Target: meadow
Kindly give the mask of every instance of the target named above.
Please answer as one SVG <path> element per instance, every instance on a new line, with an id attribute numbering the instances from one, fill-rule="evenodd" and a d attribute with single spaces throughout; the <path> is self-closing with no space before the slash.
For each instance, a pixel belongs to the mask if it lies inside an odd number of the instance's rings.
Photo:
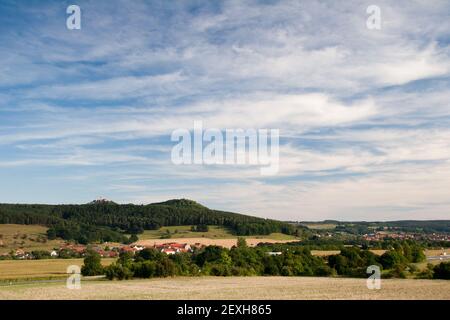
<path id="1" fill-rule="evenodd" d="M 0 286 L 0 299 L 109 299 L 126 299 L 130 300 L 147 299 L 174 299 L 179 300 L 202 299 L 263 299 L 267 300 L 276 299 L 372 299 L 435 299 L 450 300 L 450 282 L 443 280 L 429 280 L 387 279 L 382 281 L 381 290 L 368 290 L 365 279 L 304 277 L 175 277 L 173 278 L 158 278 L 146 280 L 111 281 L 98 280 L 82 281 L 80 290 L 70 290 L 65 287 L 65 282 Z"/>
<path id="2" fill-rule="evenodd" d="M 302 224 L 310 229 L 317 230 L 331 230 L 336 228 L 337 224 L 327 223 L 302 223 Z"/>
<path id="3" fill-rule="evenodd" d="M 36 225 L 28 225 L 6 224 L 0 224 L 0 254 L 8 253 L 12 250 L 23 249 L 27 251 L 40 250 L 52 251 L 54 247 L 58 248 L 63 242 L 62 240 L 48 240 L 46 235 L 47 227 Z"/>
<path id="4" fill-rule="evenodd" d="M 162 227 L 156 230 L 145 230 L 142 234 L 138 234 L 139 240 L 148 240 L 166 238 L 170 235 L 170 238 L 182 239 L 187 238 L 198 238 L 221 239 L 236 239 L 237 237 L 228 229 L 223 227 L 211 225 L 208 227 L 208 231 L 204 232 L 195 232 L 191 231 L 191 226 L 170 226 Z M 257 236 L 259 235 L 250 236 L 245 237 L 247 238 L 260 238 L 276 240 L 296 240 L 297 238 L 293 236 L 280 233 L 270 233 L 272 234 Z"/>

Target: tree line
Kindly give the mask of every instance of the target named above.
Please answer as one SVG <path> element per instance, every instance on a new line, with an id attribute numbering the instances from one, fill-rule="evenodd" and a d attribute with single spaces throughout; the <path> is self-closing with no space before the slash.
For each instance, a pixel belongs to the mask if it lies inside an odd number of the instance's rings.
<path id="1" fill-rule="evenodd" d="M 367 267 L 371 265 L 378 265 L 383 272 L 383 277 L 405 277 L 406 267 L 412 263 L 424 261 L 424 255 L 419 245 L 401 243 L 379 256 L 366 249 L 355 247 L 344 248 L 339 254 L 326 257 L 313 256 L 308 248 L 300 246 L 279 246 L 277 251 L 272 251 L 271 246 L 248 247 L 244 239 L 239 237 L 237 246 L 229 249 L 217 246 L 207 246 L 200 249 L 196 249 L 191 253 L 180 253 L 172 255 L 168 255 L 152 248 L 147 248 L 134 254 L 127 252 L 121 253 L 117 261 L 106 267 L 102 267 L 98 254 L 92 251 L 85 257 L 85 264 L 82 269 L 83 275 L 96 275 L 105 274 L 108 279 L 119 279 L 144 278 L 178 276 L 199 276 L 203 275 L 216 276 L 334 276 L 367 277 Z M 448 279 L 450 274 L 449 269 L 450 263 L 434 266 L 430 278 Z M 422 273 L 417 273 L 416 277 L 423 277 Z"/>

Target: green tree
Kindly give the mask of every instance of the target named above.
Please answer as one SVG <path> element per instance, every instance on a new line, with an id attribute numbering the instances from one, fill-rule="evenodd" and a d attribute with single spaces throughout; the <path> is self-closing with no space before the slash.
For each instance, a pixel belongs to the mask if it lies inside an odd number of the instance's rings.
<path id="1" fill-rule="evenodd" d="M 118 263 L 114 263 L 109 266 L 105 268 L 105 273 L 106 277 L 110 280 L 117 279 L 119 280 L 130 279 L 133 277 L 133 273 L 128 267 Z"/>
<path id="2" fill-rule="evenodd" d="M 125 242 L 128 244 L 134 243 L 135 242 L 139 240 L 138 236 L 135 234 L 131 234 L 127 241 Z"/>
<path id="3" fill-rule="evenodd" d="M 245 238 L 243 237 L 238 237 L 237 240 L 237 247 L 239 248 L 243 248 L 247 247 L 247 243 Z"/>
<path id="4" fill-rule="evenodd" d="M 102 265 L 101 264 L 101 259 L 100 255 L 96 252 L 92 250 L 88 250 L 84 259 L 84 264 L 81 269 L 81 272 L 83 276 L 92 276 L 99 275 L 103 274 L 104 270 Z"/>
<path id="5" fill-rule="evenodd" d="M 405 242 L 402 247 L 403 247 L 403 254 L 404 256 L 408 262 L 413 262 L 413 259 L 412 250 L 409 244 Z"/>
<path id="6" fill-rule="evenodd" d="M 416 263 L 417 262 L 421 262 L 426 260 L 426 257 L 423 251 L 423 247 L 422 249 L 419 245 L 415 245 L 411 247 L 411 250 L 412 262 Z"/>
<path id="7" fill-rule="evenodd" d="M 435 266 L 433 270 L 434 272 L 433 278 L 436 279 L 444 279 L 449 280 L 450 278 L 450 262 L 441 262 L 439 265 Z"/>
<path id="8" fill-rule="evenodd" d="M 37 251 L 32 251 L 31 253 L 35 260 L 36 259 L 47 259 L 51 258 L 51 256 L 50 252 L 43 250 L 35 250 Z"/>
<path id="9" fill-rule="evenodd" d="M 380 257 L 380 261 L 384 269 L 391 269 L 398 265 L 402 264 L 404 262 L 404 258 L 399 252 L 399 250 L 390 250 L 386 252 Z"/>

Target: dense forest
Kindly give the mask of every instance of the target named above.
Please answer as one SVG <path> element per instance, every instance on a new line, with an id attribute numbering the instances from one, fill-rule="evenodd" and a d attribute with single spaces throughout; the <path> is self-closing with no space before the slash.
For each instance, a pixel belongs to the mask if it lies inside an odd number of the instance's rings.
<path id="1" fill-rule="evenodd" d="M 234 213 L 212 210 L 193 201 L 184 199 L 180 199 L 146 205 L 118 204 L 108 201 L 95 201 L 88 204 L 76 205 L 4 204 L 0 204 L 0 223 L 29 224 L 36 224 L 49 226 L 48 234 L 49 240 L 58 237 L 68 240 L 75 240 L 81 243 L 88 243 L 98 241 L 110 241 L 127 242 L 129 238 L 125 234 L 137 234 L 147 230 L 153 230 L 164 226 L 187 225 L 216 225 L 226 227 L 237 235 L 254 235 L 259 234 L 264 235 L 276 232 L 290 234 L 294 232 L 294 228 L 290 225 L 283 222 L 255 217 Z"/>

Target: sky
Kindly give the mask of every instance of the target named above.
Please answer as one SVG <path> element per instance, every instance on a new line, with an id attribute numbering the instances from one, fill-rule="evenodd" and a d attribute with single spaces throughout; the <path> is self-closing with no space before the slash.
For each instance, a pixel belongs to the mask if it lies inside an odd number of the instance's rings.
<path id="1" fill-rule="evenodd" d="M 20 1 L 0 0 L 0 203 L 86 203 L 101 196 L 119 203 L 150 203 L 176 198 L 192 199 L 212 208 L 283 220 L 314 221 L 326 219 L 353 220 L 450 219 L 450 3 L 446 1 L 279 1 L 273 0 L 187 1 Z M 261 176 L 259 167 L 238 165 L 174 165 L 171 160 L 171 133 L 176 129 L 193 127 L 193 121 L 200 121 L 210 128 L 274 128 L 280 131 L 279 173 L 272 176 Z M 67 8 L 71 3 L 81 7 L 81 30 L 70 30 L 66 28 Z M 366 25 L 369 4 L 380 7 L 381 29 L 369 29 Z"/>

